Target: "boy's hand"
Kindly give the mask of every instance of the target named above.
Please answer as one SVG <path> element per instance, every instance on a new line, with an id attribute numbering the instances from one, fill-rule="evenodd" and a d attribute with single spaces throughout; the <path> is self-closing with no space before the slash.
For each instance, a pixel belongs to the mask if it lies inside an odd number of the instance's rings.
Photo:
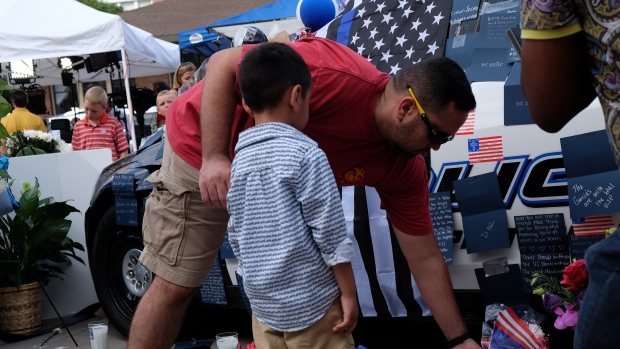
<path id="1" fill-rule="evenodd" d="M 341 295 L 341 300 L 343 312 L 343 321 L 332 328 L 332 332 L 343 332 L 344 335 L 348 335 L 352 333 L 356 326 L 358 321 L 358 305 L 356 295 L 350 296 Z"/>

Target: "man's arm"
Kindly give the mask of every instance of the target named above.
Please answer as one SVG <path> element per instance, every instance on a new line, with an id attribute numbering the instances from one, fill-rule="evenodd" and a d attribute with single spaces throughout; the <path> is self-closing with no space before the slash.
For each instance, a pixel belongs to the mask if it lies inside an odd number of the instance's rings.
<path id="1" fill-rule="evenodd" d="M 576 115 L 590 104 L 596 96 L 596 94 L 591 82 L 592 76 L 590 69 L 591 65 L 585 38 L 582 32 L 556 39 L 542 40 L 522 39 L 522 59 L 521 84 L 533 120 L 543 130 L 554 133 L 559 131 L 563 127 Z"/>
<path id="2" fill-rule="evenodd" d="M 207 67 L 201 99 L 200 121 L 202 150 L 202 165 L 200 171 L 199 183 L 202 199 L 208 207 L 215 207 L 226 208 L 226 197 L 230 184 L 230 161 L 228 148 L 235 109 L 238 102 L 238 98 L 235 92 L 236 72 L 237 64 L 241 54 L 241 48 L 232 48 L 218 52 L 211 57 Z"/>
<path id="3" fill-rule="evenodd" d="M 394 227 L 395 234 L 423 298 L 447 339 L 451 340 L 467 332 L 468 330 L 462 318 L 455 300 L 447 268 L 433 233 L 422 236 L 416 236 L 408 235 Z M 480 347 L 474 340 L 470 339 L 454 347 L 454 349 L 471 349 Z"/>

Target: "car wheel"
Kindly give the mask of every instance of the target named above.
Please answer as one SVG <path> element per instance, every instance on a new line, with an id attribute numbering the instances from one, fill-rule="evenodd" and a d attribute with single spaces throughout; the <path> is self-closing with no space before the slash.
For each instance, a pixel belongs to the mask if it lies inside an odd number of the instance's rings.
<path id="1" fill-rule="evenodd" d="M 121 334 L 128 336 L 132 319 L 139 301 L 151 284 L 154 275 L 138 261 L 143 248 L 143 242 L 139 228 L 135 227 L 120 226 L 116 224 L 116 214 L 115 207 L 110 207 L 98 222 L 94 237 L 92 258 L 90 262 L 92 266 L 92 275 L 95 288 L 100 304 L 108 319 Z"/>

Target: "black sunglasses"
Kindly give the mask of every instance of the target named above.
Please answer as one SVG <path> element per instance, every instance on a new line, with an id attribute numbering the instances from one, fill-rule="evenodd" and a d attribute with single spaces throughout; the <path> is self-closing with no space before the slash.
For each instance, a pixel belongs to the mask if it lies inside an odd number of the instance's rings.
<path id="1" fill-rule="evenodd" d="M 421 117 L 423 121 L 426 125 L 429 130 L 429 140 L 433 143 L 441 145 L 445 143 L 454 139 L 454 135 L 449 135 L 438 130 L 435 126 L 431 124 L 425 112 L 415 96 L 412 90 L 411 86 L 407 85 L 407 88 L 415 103 Z"/>

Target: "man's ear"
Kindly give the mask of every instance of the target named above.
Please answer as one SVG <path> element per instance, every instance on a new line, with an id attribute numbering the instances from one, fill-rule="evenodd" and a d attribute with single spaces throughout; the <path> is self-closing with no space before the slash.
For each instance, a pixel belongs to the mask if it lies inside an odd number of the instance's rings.
<path id="1" fill-rule="evenodd" d="M 301 85 L 297 84 L 299 85 L 296 85 L 291 88 L 291 92 L 289 98 L 289 104 L 296 113 L 299 110 L 301 101 L 303 100 L 302 89 Z"/>
<path id="2" fill-rule="evenodd" d="M 417 111 L 414 100 L 410 97 L 406 96 L 408 97 L 403 97 L 399 102 L 398 104 L 397 117 L 399 121 L 402 121 L 406 116 L 411 115 Z"/>
<path id="3" fill-rule="evenodd" d="M 246 104 L 245 99 L 242 98 L 242 105 L 244 109 L 249 115 L 253 116 L 252 109 L 251 111 L 250 107 Z"/>

